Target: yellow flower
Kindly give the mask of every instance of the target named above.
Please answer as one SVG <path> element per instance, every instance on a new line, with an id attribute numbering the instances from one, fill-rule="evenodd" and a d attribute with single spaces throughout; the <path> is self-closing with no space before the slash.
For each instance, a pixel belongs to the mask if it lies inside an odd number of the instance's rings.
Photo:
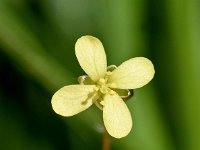
<path id="1" fill-rule="evenodd" d="M 132 58 L 122 63 L 119 67 L 113 66 L 107 66 L 106 54 L 105 53 L 104 48 L 100 40 L 92 36 L 86 35 L 88 36 L 83 36 L 77 40 L 75 47 L 76 56 L 81 67 L 87 75 L 82 76 L 78 78 L 80 84 L 74 85 L 65 86 L 60 89 L 53 95 L 52 100 L 52 106 L 54 111 L 58 114 L 65 116 L 72 116 L 81 112 L 89 107 L 94 103 L 103 111 L 103 118 L 104 124 L 106 129 L 110 135 L 116 138 L 121 138 L 127 135 L 130 131 L 132 127 L 132 120 L 131 115 L 125 103 L 122 98 L 130 95 L 130 91 L 127 89 L 134 89 L 139 88 L 147 84 L 153 77 L 155 72 L 153 65 L 149 59 L 142 57 L 138 57 Z"/>

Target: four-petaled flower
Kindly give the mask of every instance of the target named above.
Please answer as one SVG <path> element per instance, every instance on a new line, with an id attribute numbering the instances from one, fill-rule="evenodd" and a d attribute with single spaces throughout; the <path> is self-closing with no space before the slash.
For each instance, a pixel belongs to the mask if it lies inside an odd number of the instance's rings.
<path id="1" fill-rule="evenodd" d="M 125 103 L 122 98 L 130 96 L 130 91 L 127 89 L 134 89 L 139 88 L 147 84 L 153 77 L 155 72 L 154 67 L 150 60 L 146 58 L 142 57 L 138 57 L 132 58 L 124 62 L 118 67 L 113 65 L 107 67 L 107 61 L 105 52 L 102 44 L 99 39 L 92 36 L 82 36 L 82 37 L 78 39 L 75 45 L 75 50 L 76 56 L 81 67 L 87 75 L 81 76 L 78 79 L 80 84 L 74 85 L 65 86 L 60 89 L 53 95 L 52 100 L 52 106 L 54 111 L 58 114 L 65 116 L 72 116 L 88 108 L 94 103 L 103 111 L 103 118 L 104 124 L 106 129 L 110 135 L 116 138 L 120 138 L 126 136 L 130 131 L 132 127 L 132 120 L 131 115 Z"/>

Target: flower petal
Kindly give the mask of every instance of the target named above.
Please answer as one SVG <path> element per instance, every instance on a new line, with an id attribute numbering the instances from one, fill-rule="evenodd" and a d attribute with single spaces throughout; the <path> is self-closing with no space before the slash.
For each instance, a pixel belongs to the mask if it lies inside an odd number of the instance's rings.
<path id="1" fill-rule="evenodd" d="M 124 101 L 120 98 L 118 94 L 114 92 L 111 96 L 110 94 L 105 95 L 104 100 L 103 114 L 103 118 L 106 130 L 107 130 L 110 135 L 116 138 L 121 138 L 127 135 L 130 131 L 132 127 L 132 120 L 131 115 Z"/>
<path id="2" fill-rule="evenodd" d="M 76 44 L 75 45 L 75 50 L 76 56 L 82 68 L 93 81 L 96 81 L 101 78 L 104 77 L 105 74 L 107 69 L 107 63 L 106 56 L 103 45 L 102 44 L 100 40 L 92 36 L 86 35 L 88 36 L 83 36 L 77 40 Z"/>
<path id="3" fill-rule="evenodd" d="M 92 105 L 93 103 L 93 99 L 96 92 L 94 90 L 95 85 L 68 85 L 70 86 L 65 86 L 57 91 L 53 96 L 51 101 L 53 109 L 56 113 L 61 115 L 64 116 L 72 116 L 86 109 Z"/>
<path id="4" fill-rule="evenodd" d="M 152 80 L 153 77 L 155 72 L 154 67 L 152 63 L 149 59 L 142 57 L 136 57 L 131 59 L 130 59 L 121 64 L 118 68 L 113 71 L 108 81 L 108 82 L 113 84 L 111 84 L 111 88 L 128 89 L 134 89 L 139 88 L 145 85 Z"/>

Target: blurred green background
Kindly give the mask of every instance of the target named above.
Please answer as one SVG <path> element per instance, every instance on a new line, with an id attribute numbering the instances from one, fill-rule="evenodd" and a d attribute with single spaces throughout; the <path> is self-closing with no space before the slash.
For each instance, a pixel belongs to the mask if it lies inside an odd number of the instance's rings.
<path id="1" fill-rule="evenodd" d="M 200 150 L 200 144 L 200 39 L 200 4 L 198 0 L 166 0 L 160 1 L 150 0 L 98 0 L 94 1 L 90 0 L 0 0 L 0 150 L 100 150 L 102 146 L 102 136 L 99 128 L 102 118 L 102 112 L 95 106 L 73 117 L 65 118 L 55 114 L 51 107 L 51 98 L 54 92 L 65 85 L 77 83 L 77 76 L 84 74 L 77 61 L 74 51 L 75 42 L 80 36 L 88 34 L 98 37 L 103 43 L 107 54 L 108 64 L 114 64 L 118 65 L 127 59 L 138 56 L 148 57 L 155 65 L 156 74 L 152 82 L 143 88 L 135 90 L 135 96 L 127 102 L 133 118 L 133 129 L 128 136 L 120 140 L 111 138 L 111 149 L 116 150 Z"/>

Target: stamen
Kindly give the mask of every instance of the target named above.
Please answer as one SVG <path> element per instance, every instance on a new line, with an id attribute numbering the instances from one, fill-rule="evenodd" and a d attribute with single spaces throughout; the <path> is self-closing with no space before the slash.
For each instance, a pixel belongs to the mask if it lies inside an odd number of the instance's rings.
<path id="1" fill-rule="evenodd" d="M 99 103 L 103 106 L 105 105 L 105 102 L 103 100 Z"/>
<path id="2" fill-rule="evenodd" d="M 109 93 L 110 95 L 114 95 L 116 93 L 112 90 L 110 90 Z"/>
<path id="3" fill-rule="evenodd" d="M 110 87 L 115 88 L 116 86 L 116 84 L 114 83 L 108 83 L 107 86 Z"/>
<path id="4" fill-rule="evenodd" d="M 102 86 L 100 89 L 101 93 L 106 94 L 108 92 L 108 88 L 106 86 Z"/>
<path id="5" fill-rule="evenodd" d="M 111 71 L 107 71 L 106 74 L 107 75 L 109 76 L 113 73 Z"/>
<path id="6" fill-rule="evenodd" d="M 105 79 L 101 78 L 100 80 L 99 78 L 98 84 L 100 85 L 104 85 L 106 83 Z"/>
<path id="7" fill-rule="evenodd" d="M 94 89 L 94 91 L 98 91 L 99 89 L 99 88 L 95 86 Z"/>

